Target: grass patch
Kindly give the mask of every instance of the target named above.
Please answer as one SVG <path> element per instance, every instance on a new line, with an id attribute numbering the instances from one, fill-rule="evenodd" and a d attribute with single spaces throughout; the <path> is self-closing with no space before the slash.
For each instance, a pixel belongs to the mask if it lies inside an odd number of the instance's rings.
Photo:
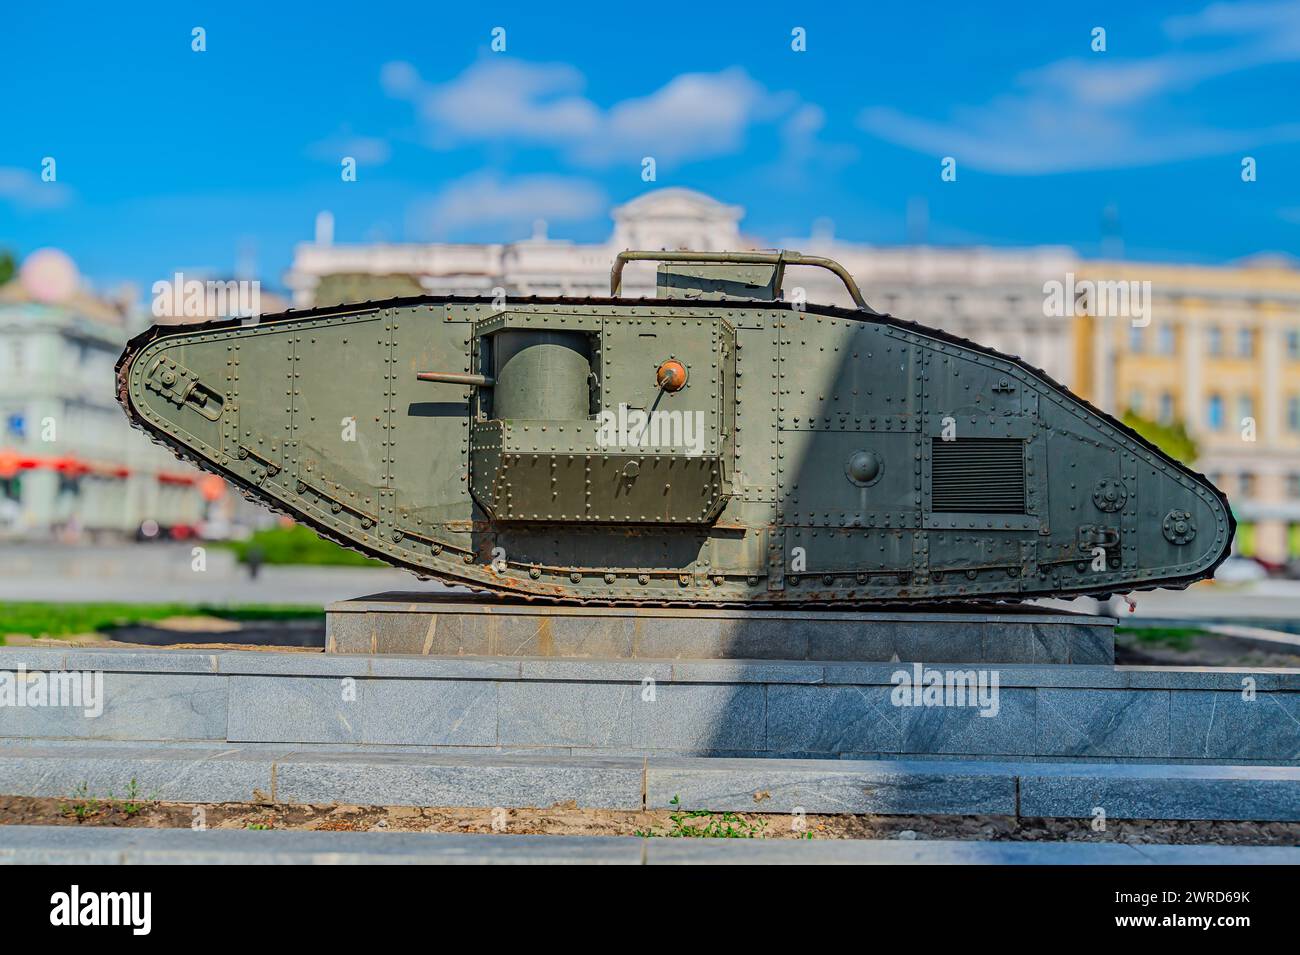
<path id="1" fill-rule="evenodd" d="M 99 632 L 122 626 L 147 623 L 171 617 L 207 616 L 239 621 L 323 618 L 323 612 L 315 608 L 273 605 L 249 605 L 229 607 L 184 604 L 50 603 L 30 603 L 0 604 L 0 645 L 6 634 L 19 634 L 35 637 L 56 637 Z"/>
<path id="2" fill-rule="evenodd" d="M 669 814 L 670 826 L 666 832 L 658 833 L 651 829 L 637 830 L 636 835 L 647 837 L 659 836 L 675 838 L 766 838 L 766 820 L 760 819 L 750 820 L 739 814 L 730 812 L 716 813 L 704 810 L 686 811 L 679 808 Z M 675 796 L 669 803 L 675 807 L 680 807 L 679 797 Z"/>
<path id="3" fill-rule="evenodd" d="M 1156 627 L 1121 627 L 1115 629 L 1116 636 L 1131 636 L 1137 643 L 1164 646 L 1183 651 L 1191 650 L 1197 638 L 1208 635 L 1206 631 L 1194 627 L 1184 628 Z"/>
<path id="4" fill-rule="evenodd" d="M 126 795 L 123 799 L 117 799 L 111 791 L 106 799 L 101 799 L 90 794 L 88 783 L 83 781 L 77 788 L 68 802 L 60 803 L 59 810 L 63 815 L 84 822 L 115 811 L 120 812 L 129 819 L 139 814 L 151 805 L 158 802 L 156 795 L 147 797 L 142 794 L 137 780 L 133 777 L 129 782 Z"/>
<path id="5" fill-rule="evenodd" d="M 250 552 L 259 551 L 263 564 L 363 566 L 384 567 L 385 563 L 364 556 L 321 538 L 309 529 L 300 525 L 277 527 L 257 531 L 246 540 L 226 542 L 221 545 L 233 549 L 240 563 L 249 563 Z"/>

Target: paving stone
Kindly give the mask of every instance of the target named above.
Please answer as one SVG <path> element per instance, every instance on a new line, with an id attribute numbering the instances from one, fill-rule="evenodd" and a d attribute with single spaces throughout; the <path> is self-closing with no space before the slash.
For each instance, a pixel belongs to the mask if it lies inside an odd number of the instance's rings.
<path id="1" fill-rule="evenodd" d="M 228 677 L 230 692 L 228 739 L 233 742 L 256 741 L 293 743 L 300 742 L 363 742 L 364 680 L 351 677 L 314 677 L 233 675 Z"/>
<path id="2" fill-rule="evenodd" d="M 204 674 L 218 672 L 217 661 L 219 655 L 215 653 L 183 650 L 130 650 L 118 648 L 79 648 L 68 650 L 63 659 L 63 670 L 102 670 L 108 672 L 188 673 Z"/>
<path id="3" fill-rule="evenodd" d="M 671 679 L 675 682 L 794 684 L 821 684 L 824 680 L 824 669 L 821 663 L 806 662 L 751 660 L 705 660 L 701 661 L 678 661 L 671 664 Z"/>
<path id="4" fill-rule="evenodd" d="M 545 807 L 572 802 L 587 808 L 637 810 L 642 804 L 643 761 L 594 757 L 458 756 L 353 755 L 294 754 L 276 763 L 276 799 L 297 803 L 325 804 L 499 807 Z"/>
<path id="5" fill-rule="evenodd" d="M 768 721 L 767 744 L 770 750 L 826 755 L 850 751 L 898 753 L 904 749 L 904 717 L 899 708 L 892 705 L 889 698 L 891 686 L 823 686 L 773 685 L 768 687 Z"/>
<path id="6" fill-rule="evenodd" d="M 1171 755 L 1204 759 L 1247 759 L 1284 762 L 1300 760 L 1300 693 L 1259 691 L 1247 700 L 1241 692 L 1194 690 L 1171 692 Z"/>
<path id="7" fill-rule="evenodd" d="M 498 685 L 490 681 L 377 679 L 364 681 L 361 741 L 366 743 L 414 745 L 493 745 L 497 743 Z"/>
<path id="8" fill-rule="evenodd" d="M 640 687 L 631 708 L 631 742 L 635 746 L 672 750 L 700 748 L 744 751 L 757 753 L 766 750 L 766 687 L 757 685 L 665 684 L 654 687 L 653 697 Z"/>
<path id="9" fill-rule="evenodd" d="M 1034 752 L 1037 711 L 1036 691 L 1024 688 L 997 689 L 996 708 L 975 706 L 914 706 L 897 708 L 903 723 L 902 753 L 991 755 L 1026 755 Z"/>
<path id="10" fill-rule="evenodd" d="M 1139 766 L 1118 768 L 1105 766 L 1058 768 L 1039 774 L 1025 767 L 1020 778 L 1020 811 L 1023 816 L 1094 818 L 1098 807 L 1110 818 L 1242 819 L 1247 820 L 1300 821 L 1300 769 L 1292 767 L 1259 767 Z"/>
<path id="11" fill-rule="evenodd" d="M 333 864 L 397 863 L 408 864 L 867 864 L 943 864 L 1118 865 L 1169 864 L 1192 865 L 1295 864 L 1300 861 L 1300 848 L 1271 846 L 1138 846 L 1110 843 L 1045 843 L 861 840 L 694 840 L 628 837 L 491 834 L 210 830 L 19 826 L 0 829 L 0 862 L 35 864 Z"/>
<path id="12" fill-rule="evenodd" d="M 504 682 L 499 685 L 498 706 L 498 742 L 505 745 L 628 746 L 632 743 L 632 707 L 640 704 L 641 684 L 594 683 Z"/>
<path id="13" fill-rule="evenodd" d="M 98 672 L 102 677 L 102 711 L 94 716 L 94 708 L 59 706 L 0 706 L 0 736 L 42 738 L 114 739 L 120 740 L 226 739 L 227 688 L 223 677 L 172 673 Z M 28 672 L 27 679 L 35 678 L 35 673 Z"/>
<path id="14" fill-rule="evenodd" d="M 130 794 L 133 780 L 140 798 L 188 802 L 255 802 L 257 791 L 268 796 L 272 790 L 272 767 L 276 754 L 210 749 L 201 750 L 170 747 L 108 747 L 84 744 L 60 747 L 0 748 L 0 792 L 11 796 L 121 798 Z"/>
<path id="15" fill-rule="evenodd" d="M 547 658 L 527 659 L 520 662 L 520 678 L 526 680 L 541 680 L 561 682 L 594 681 L 635 683 L 639 685 L 648 680 L 657 683 L 669 682 L 673 677 L 673 665 L 665 661 L 643 660 L 594 660 Z"/>
<path id="16" fill-rule="evenodd" d="M 360 678 L 370 675 L 370 658 L 366 656 L 329 655 L 312 653 L 252 651 L 224 651 L 218 655 L 217 666 L 220 672 L 229 675 L 281 676 L 335 678 L 349 677 Z"/>
<path id="17" fill-rule="evenodd" d="M 0 864 L 238 864 L 245 865 L 268 864 L 642 864 L 644 852 L 641 839 L 633 837 L 515 835 L 495 834 L 211 830 L 198 832 L 187 829 L 117 829 L 98 827 L 20 826 L 0 830 Z"/>
<path id="18" fill-rule="evenodd" d="M 646 848 L 646 864 L 795 864 L 960 865 L 1184 865 L 1295 864 L 1300 861 L 1300 848 L 1267 846 L 1135 846 L 1112 843 L 1054 843 L 943 841 L 848 840 L 711 840 L 649 839 Z"/>
<path id="19" fill-rule="evenodd" d="M 517 680 L 521 678 L 522 660 L 501 657 L 464 657 L 446 658 L 419 656 L 378 655 L 367 657 L 370 677 L 405 677 L 413 679 L 484 680 Z"/>
<path id="20" fill-rule="evenodd" d="M 918 764 L 903 761 L 859 762 L 844 760 L 797 760 L 653 759 L 647 764 L 646 795 L 648 808 L 667 808 L 675 804 L 689 810 L 770 812 L 911 814 L 915 813 L 1014 814 L 1016 805 L 1015 774 L 973 765 Z"/>
<path id="21" fill-rule="evenodd" d="M 1170 754 L 1170 708 L 1169 690 L 1118 690 L 1041 688 L 1037 691 L 1037 752 L 1046 755 L 1071 756 L 1135 756 L 1164 757 Z"/>

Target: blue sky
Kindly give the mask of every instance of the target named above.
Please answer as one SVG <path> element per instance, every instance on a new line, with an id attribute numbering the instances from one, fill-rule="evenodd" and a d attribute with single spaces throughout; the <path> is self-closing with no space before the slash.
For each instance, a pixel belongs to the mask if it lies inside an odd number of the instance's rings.
<path id="1" fill-rule="evenodd" d="M 1228 4 L 695 4 L 407 4 L 319 2 L 296 10 L 282 4 L 10 4 L 0 34 L 0 73 L 6 93 L 0 153 L 0 245 L 23 254 L 46 244 L 66 249 L 96 284 L 149 283 L 178 269 L 230 273 L 243 256 L 274 286 L 321 208 L 336 214 L 336 241 L 521 238 L 543 217 L 553 236 L 593 241 L 609 235 L 608 208 L 656 186 L 688 186 L 746 207 L 746 233 L 768 242 L 808 234 L 814 220 L 829 218 L 842 239 L 886 244 L 906 241 L 908 201 L 928 203 L 927 241 L 939 244 L 1067 244 L 1090 256 L 1101 251 L 1103 209 L 1116 209 L 1127 257 L 1219 263 L 1263 251 L 1300 252 L 1300 0 Z M 357 182 L 341 181 L 340 158 L 358 159 Z M 44 156 L 57 162 L 57 183 L 39 180 Z M 1243 156 L 1256 158 L 1257 182 L 1241 181 Z M 643 156 L 656 157 L 656 183 L 641 180 Z M 957 159 L 957 181 L 941 181 L 944 156 Z M 490 50 L 493 27 L 505 28 L 505 53 Z M 193 27 L 206 30 L 206 53 L 191 50 Z M 806 52 L 790 49 L 795 27 L 806 30 Z M 1092 51 L 1094 27 L 1105 28 L 1106 51 Z"/>

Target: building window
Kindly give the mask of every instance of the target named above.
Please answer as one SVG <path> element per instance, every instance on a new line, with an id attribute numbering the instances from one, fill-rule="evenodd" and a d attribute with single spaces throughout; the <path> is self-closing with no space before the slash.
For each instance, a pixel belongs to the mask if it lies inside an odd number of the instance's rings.
<path id="1" fill-rule="evenodd" d="M 1170 325 L 1161 325 L 1157 331 L 1157 349 L 1160 355 L 1171 356 L 1176 353 L 1176 335 L 1174 327 Z"/>
<path id="2" fill-rule="evenodd" d="M 1144 408 L 1144 392 L 1140 390 L 1135 390 L 1130 393 L 1128 405 L 1130 410 L 1137 415 L 1142 415 Z"/>
<path id="3" fill-rule="evenodd" d="M 1288 429 L 1293 432 L 1300 433 L 1300 396 L 1293 395 L 1288 398 L 1287 407 L 1287 415 Z"/>
<path id="4" fill-rule="evenodd" d="M 1136 326 L 1131 326 L 1129 336 L 1129 348 L 1131 352 L 1139 354 L 1142 353 L 1144 346 L 1144 331 L 1142 327 Z"/>
<path id="5" fill-rule="evenodd" d="M 1223 429 L 1224 417 L 1224 409 L 1222 396 L 1214 394 L 1208 398 L 1206 413 L 1206 422 L 1208 430 L 1217 431 Z"/>
<path id="6" fill-rule="evenodd" d="M 1255 353 L 1255 330 L 1250 327 L 1240 327 L 1237 333 L 1237 353 L 1239 357 L 1246 358 L 1253 358 Z"/>
<path id="7" fill-rule="evenodd" d="M 1171 393 L 1166 391 L 1161 394 L 1159 401 L 1159 421 L 1163 424 L 1171 424 L 1174 418 L 1174 399 Z"/>
<path id="8" fill-rule="evenodd" d="M 1237 402 L 1238 420 L 1238 424 L 1244 426 L 1245 419 L 1254 419 L 1254 409 L 1252 396 L 1244 394 L 1239 396 Z"/>
<path id="9" fill-rule="evenodd" d="M 1287 493 L 1289 498 L 1296 499 L 1300 499 L 1300 473 L 1290 473 L 1287 477 Z"/>
<path id="10" fill-rule="evenodd" d="M 1289 360 L 1300 360 L 1300 329 L 1289 329 L 1286 335 L 1287 352 Z"/>
<path id="11" fill-rule="evenodd" d="M 1223 350 L 1222 335 L 1221 329 L 1217 326 L 1209 326 L 1206 333 L 1207 351 L 1212 356 L 1220 356 Z"/>
<path id="12" fill-rule="evenodd" d="M 1254 496 L 1256 488 L 1256 476 L 1250 472 L 1242 472 L 1239 476 L 1239 486 L 1241 495 L 1248 498 Z"/>

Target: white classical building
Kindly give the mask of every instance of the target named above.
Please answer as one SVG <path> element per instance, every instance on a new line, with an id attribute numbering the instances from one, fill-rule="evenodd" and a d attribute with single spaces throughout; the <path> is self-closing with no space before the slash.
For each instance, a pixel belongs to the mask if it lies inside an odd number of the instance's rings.
<path id="1" fill-rule="evenodd" d="M 541 223 L 531 239 L 502 244 L 454 244 L 450 243 L 334 245 L 328 213 L 318 220 L 317 241 L 299 245 L 286 280 L 299 307 L 400 294 L 490 294 L 499 287 L 508 295 L 600 296 L 609 294 L 609 273 L 615 254 L 624 249 L 730 251 L 774 247 L 740 232 L 744 210 L 692 190 L 663 187 L 613 209 L 614 228 L 607 242 L 582 244 L 548 237 Z M 1063 279 L 1077 262 L 1071 249 L 1056 247 L 1009 249 L 903 246 L 887 247 L 847 243 L 820 236 L 782 240 L 779 247 L 836 258 L 854 275 L 868 302 L 876 309 L 929 325 L 1021 357 L 1068 385 L 1073 366 L 1070 320 L 1044 316 L 1044 282 Z M 786 296 L 802 285 L 810 302 L 845 305 L 851 302 L 836 278 L 819 269 L 791 269 L 786 275 Z M 625 272 L 623 294 L 631 297 L 655 295 L 655 265 L 632 262 Z"/>
<path id="2" fill-rule="evenodd" d="M 205 513 L 199 474 L 131 427 L 116 400 L 114 366 L 128 338 L 126 307 L 85 292 L 69 257 L 54 250 L 43 250 L 30 255 L 20 276 L 0 287 L 0 539 L 92 534 L 133 534 L 146 519 L 168 528 L 196 526 Z"/>

